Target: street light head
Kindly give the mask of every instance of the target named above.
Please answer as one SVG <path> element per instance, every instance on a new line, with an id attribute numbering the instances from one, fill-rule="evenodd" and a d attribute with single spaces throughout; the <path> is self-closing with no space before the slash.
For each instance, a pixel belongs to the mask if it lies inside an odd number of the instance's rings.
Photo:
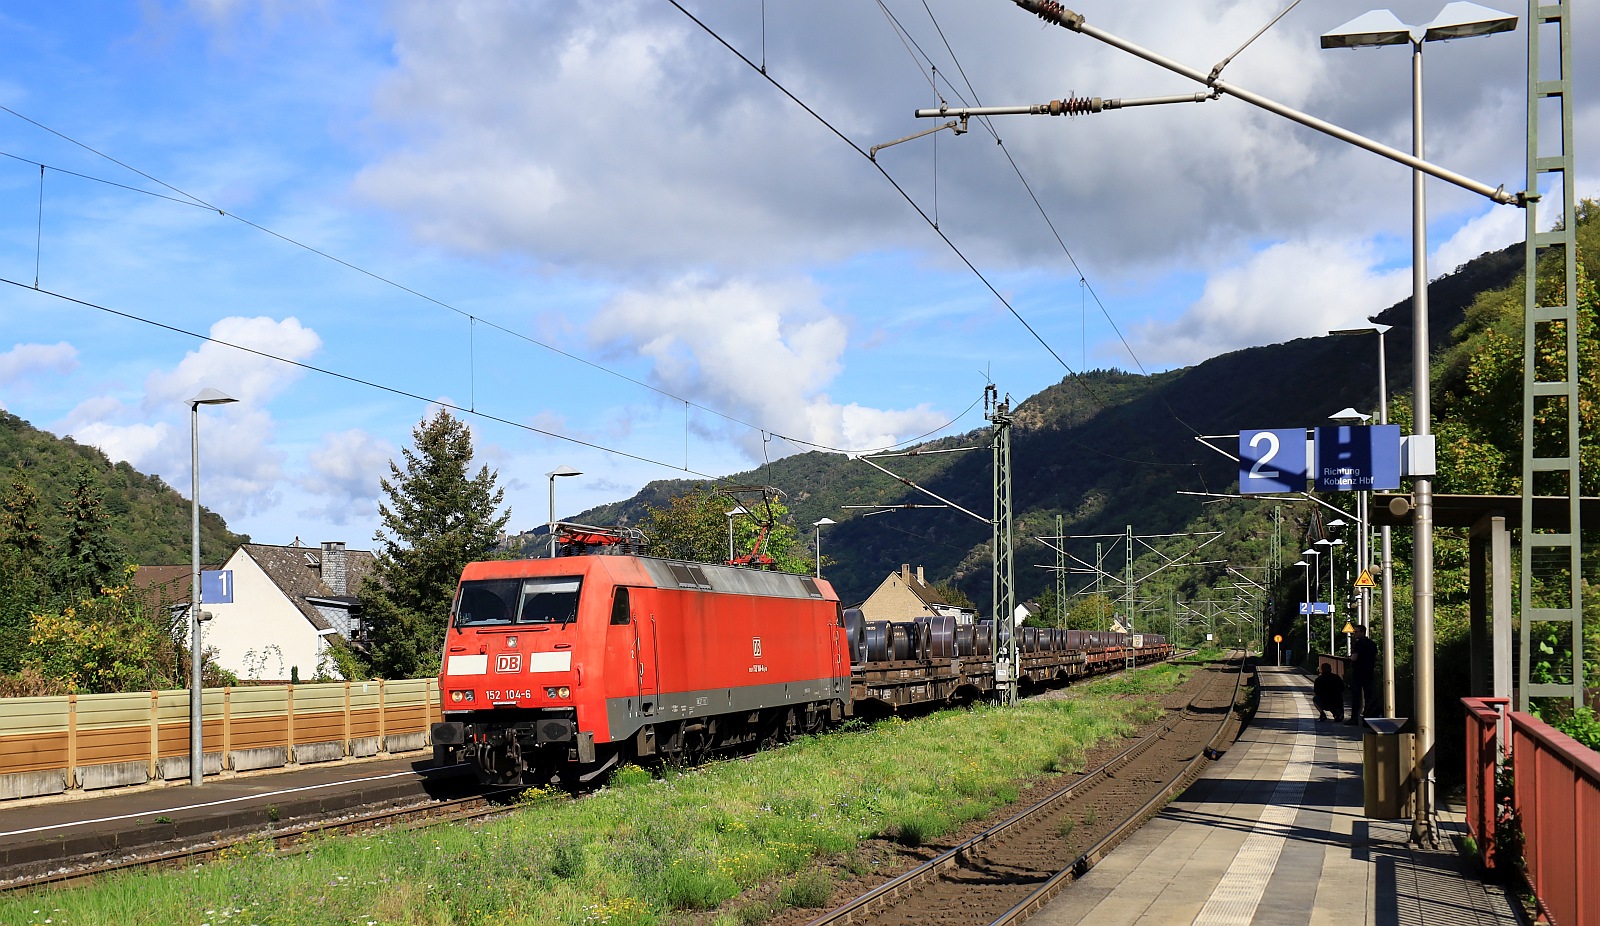
<path id="1" fill-rule="evenodd" d="M 583 475 L 583 473 L 571 467 L 562 466 L 546 474 L 548 478 L 553 479 L 557 477 L 578 476 Z"/>
<path id="2" fill-rule="evenodd" d="M 825 517 L 813 523 L 814 528 L 815 527 L 829 526 L 838 523 L 829 518 Z"/>
<path id="3" fill-rule="evenodd" d="M 1303 560 L 1301 560 L 1296 562 L 1292 565 L 1297 567 L 1308 568 L 1311 564 Z"/>
<path id="4" fill-rule="evenodd" d="M 1374 323 L 1370 326 L 1331 330 L 1327 333 L 1331 335 L 1362 335 L 1375 332 L 1381 336 L 1387 333 L 1393 326 Z"/>
<path id="5" fill-rule="evenodd" d="M 1368 12 L 1320 36 L 1320 44 L 1323 49 L 1369 47 L 1404 44 L 1413 41 L 1412 29 L 1397 18 L 1391 11 L 1385 9 Z"/>
<path id="6" fill-rule="evenodd" d="M 1329 542 L 1330 547 L 1334 546 L 1345 545 L 1345 541 L 1341 538 L 1335 538 Z"/>
<path id="7" fill-rule="evenodd" d="M 730 519 L 737 516 L 744 515 L 750 513 L 743 506 L 735 506 L 735 507 L 725 512 L 726 516 Z"/>
<path id="8" fill-rule="evenodd" d="M 191 406 L 227 404 L 237 402 L 238 400 L 225 394 L 214 388 L 206 387 L 190 400 Z"/>
<path id="9" fill-rule="evenodd" d="M 1352 407 L 1348 407 L 1329 416 L 1330 420 L 1340 424 L 1349 425 L 1363 425 L 1370 421 L 1372 416 L 1359 412 Z"/>
<path id="10" fill-rule="evenodd" d="M 1337 518 L 1327 523 L 1327 527 L 1330 529 L 1338 529 L 1347 525 L 1347 522 L 1341 518 Z"/>
<path id="11" fill-rule="evenodd" d="M 1514 30 L 1517 25 L 1517 17 L 1462 0 L 1457 0 L 1446 5 L 1437 17 L 1424 27 L 1424 41 L 1438 41 L 1500 33 Z"/>
<path id="12" fill-rule="evenodd" d="M 1313 549 L 1308 549 L 1302 552 L 1302 556 L 1321 556 L 1321 551 Z"/>

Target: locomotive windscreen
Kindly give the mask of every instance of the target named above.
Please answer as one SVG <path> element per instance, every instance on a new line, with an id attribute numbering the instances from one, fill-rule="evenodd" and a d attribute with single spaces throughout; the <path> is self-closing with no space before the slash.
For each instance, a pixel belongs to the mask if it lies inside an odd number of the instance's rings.
<path id="1" fill-rule="evenodd" d="M 469 581 L 462 584 L 455 620 L 456 626 L 483 625 L 570 623 L 576 620 L 581 583 L 581 577 L 537 577 L 520 579 L 498 579 Z"/>

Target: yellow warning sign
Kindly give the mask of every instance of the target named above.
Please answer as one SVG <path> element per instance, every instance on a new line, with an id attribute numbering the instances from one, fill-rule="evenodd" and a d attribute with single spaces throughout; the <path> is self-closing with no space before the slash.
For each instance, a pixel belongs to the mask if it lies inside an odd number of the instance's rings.
<path id="1" fill-rule="evenodd" d="M 1370 568 L 1362 571 L 1355 583 L 1354 587 L 1358 589 L 1365 588 L 1375 588 L 1376 584 L 1374 580 Z"/>

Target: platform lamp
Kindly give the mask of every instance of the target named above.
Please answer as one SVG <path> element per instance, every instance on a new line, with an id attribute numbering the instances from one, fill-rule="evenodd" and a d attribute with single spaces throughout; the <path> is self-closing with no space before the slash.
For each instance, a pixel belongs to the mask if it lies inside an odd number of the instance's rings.
<path id="1" fill-rule="evenodd" d="M 1310 657 L 1312 644 L 1311 631 L 1311 605 L 1312 601 L 1311 580 L 1316 571 L 1313 563 L 1305 559 L 1310 556 L 1320 556 L 1320 551 L 1309 549 L 1301 553 L 1301 560 L 1295 564 L 1304 568 L 1305 585 L 1306 591 L 1305 597 L 1306 655 Z"/>
<path id="2" fill-rule="evenodd" d="M 728 561 L 730 565 L 734 562 L 734 543 L 733 522 L 736 517 L 750 513 L 741 505 L 736 505 L 735 507 L 725 512 L 728 524 Z"/>
<path id="3" fill-rule="evenodd" d="M 547 526 L 550 538 L 549 553 L 551 558 L 557 557 L 557 545 L 555 525 L 555 499 L 554 490 L 555 480 L 559 477 L 581 476 L 583 473 L 571 467 L 562 466 L 546 474 L 549 482 L 549 507 L 548 512 L 549 520 Z"/>
<path id="4" fill-rule="evenodd" d="M 1371 563 L 1370 548 L 1369 507 L 1370 489 L 1358 489 L 1356 493 L 1357 503 L 1356 517 L 1358 530 L 1355 554 L 1361 569 L 1366 570 Z M 1373 417 L 1360 412 L 1350 406 L 1330 416 L 1330 420 L 1341 426 L 1365 426 Z M 1356 602 L 1356 623 L 1366 627 L 1370 622 L 1370 598 L 1367 588 L 1362 588 Z M 1337 522 L 1342 526 L 1344 521 Z"/>
<path id="5" fill-rule="evenodd" d="M 1434 803 L 1434 751 L 1436 719 L 1434 683 L 1434 629 L 1433 472 L 1413 473 L 1413 602 L 1414 621 L 1413 654 L 1416 722 L 1413 774 L 1417 789 L 1411 835 L 1413 842 L 1437 845 L 1437 821 Z M 1518 18 L 1462 0 L 1448 3 L 1432 21 L 1422 26 L 1407 26 L 1387 10 L 1373 10 L 1320 37 L 1321 48 L 1352 48 L 1410 44 L 1412 52 L 1412 154 L 1420 160 L 1424 155 L 1422 50 L 1425 42 L 1491 35 L 1516 29 Z M 1425 188 L 1424 173 L 1412 168 L 1413 281 L 1413 432 L 1418 445 L 1431 445 L 1431 386 Z"/>
<path id="6" fill-rule="evenodd" d="M 1341 538 L 1324 538 L 1315 542 L 1315 545 L 1326 545 L 1329 562 L 1328 616 L 1330 624 L 1330 653 L 1336 652 L 1336 638 L 1335 627 L 1336 615 L 1335 592 L 1335 570 L 1336 548 L 1345 544 Z"/>
<path id="7" fill-rule="evenodd" d="M 202 405 L 217 405 L 233 403 L 239 401 L 213 388 L 206 387 L 191 399 L 191 436 L 192 580 L 190 613 L 191 627 L 190 746 L 190 784 L 199 787 L 203 781 L 203 748 L 202 671 L 203 653 L 200 566 L 200 510 L 199 495 L 198 409 Z"/>
<path id="8" fill-rule="evenodd" d="M 821 542 L 821 529 L 825 526 L 829 526 L 838 523 L 829 518 L 825 517 L 813 523 L 813 525 L 816 530 L 816 573 L 817 577 L 821 578 L 821 563 L 822 559 Z"/>

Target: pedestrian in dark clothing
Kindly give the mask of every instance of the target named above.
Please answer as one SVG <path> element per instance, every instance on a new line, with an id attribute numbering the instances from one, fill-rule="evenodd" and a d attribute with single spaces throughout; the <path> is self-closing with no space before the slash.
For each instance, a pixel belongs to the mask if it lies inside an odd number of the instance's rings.
<path id="1" fill-rule="evenodd" d="M 1368 637 L 1366 626 L 1359 625 L 1354 628 L 1351 649 L 1353 659 L 1350 676 L 1349 687 L 1352 702 L 1350 718 L 1345 722 L 1349 725 L 1357 725 L 1364 717 L 1372 715 L 1372 690 L 1378 653 L 1377 645 Z"/>
<path id="2" fill-rule="evenodd" d="M 1319 674 L 1313 683 L 1314 694 L 1313 701 L 1319 712 L 1318 722 L 1328 721 L 1328 713 L 1332 713 L 1334 722 L 1342 721 L 1344 712 L 1343 707 L 1344 703 L 1345 683 L 1339 675 L 1333 673 L 1328 663 L 1322 663 L 1319 668 Z"/>

